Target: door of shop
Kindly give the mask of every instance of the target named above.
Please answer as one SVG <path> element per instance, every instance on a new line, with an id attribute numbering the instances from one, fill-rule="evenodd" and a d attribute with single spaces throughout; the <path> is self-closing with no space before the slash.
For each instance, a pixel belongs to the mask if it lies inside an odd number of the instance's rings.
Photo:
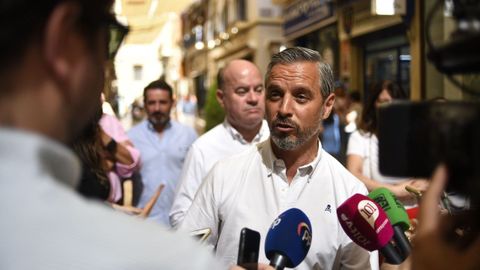
<path id="1" fill-rule="evenodd" d="M 368 98 L 372 85 L 376 82 L 383 80 L 391 80 L 399 84 L 409 97 L 410 91 L 410 47 L 405 35 L 395 35 L 397 36 L 384 37 L 366 42 L 364 46 L 364 80 L 365 98 Z"/>

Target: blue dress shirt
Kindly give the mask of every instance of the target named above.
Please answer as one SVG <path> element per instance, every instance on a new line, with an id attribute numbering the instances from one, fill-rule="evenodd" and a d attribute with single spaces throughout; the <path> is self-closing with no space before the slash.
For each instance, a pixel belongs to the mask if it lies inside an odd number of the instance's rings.
<path id="1" fill-rule="evenodd" d="M 193 128 L 181 124 L 171 119 L 161 136 L 155 131 L 148 120 L 144 120 L 127 133 L 135 146 L 141 152 L 141 168 L 140 172 L 143 184 L 143 191 L 138 206 L 143 208 L 150 198 L 152 197 L 159 185 L 163 183 L 165 186 L 159 198 L 151 212 L 149 218 L 159 223 L 169 226 L 169 219 L 168 215 L 173 201 L 177 184 L 188 149 L 197 137 L 197 135 Z"/>

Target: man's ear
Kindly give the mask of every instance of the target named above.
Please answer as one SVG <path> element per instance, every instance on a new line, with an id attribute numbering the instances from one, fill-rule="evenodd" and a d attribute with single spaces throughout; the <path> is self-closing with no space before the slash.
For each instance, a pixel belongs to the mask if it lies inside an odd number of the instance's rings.
<path id="1" fill-rule="evenodd" d="M 224 97 L 224 93 L 222 89 L 217 89 L 216 92 L 216 96 L 217 100 L 222 107 L 223 109 L 224 107 L 224 103 L 223 99 Z"/>
<path id="2" fill-rule="evenodd" d="M 46 23 L 43 44 L 43 52 L 47 67 L 54 79 L 59 83 L 63 85 L 68 84 L 69 80 L 68 80 L 74 68 L 77 57 L 81 56 L 79 53 L 78 48 L 83 45 L 83 41 L 79 39 L 77 24 L 80 9 L 77 5 L 69 1 L 58 5 L 52 12 Z"/>
<path id="3" fill-rule="evenodd" d="M 322 115 L 322 119 L 324 119 L 328 118 L 332 110 L 333 106 L 335 102 L 335 94 L 333 93 L 331 93 L 325 100 L 324 102 Z"/>

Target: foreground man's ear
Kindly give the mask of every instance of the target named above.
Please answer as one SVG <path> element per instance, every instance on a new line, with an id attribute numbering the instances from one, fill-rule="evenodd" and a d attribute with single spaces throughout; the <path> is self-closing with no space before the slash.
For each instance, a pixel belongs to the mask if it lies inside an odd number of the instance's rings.
<path id="1" fill-rule="evenodd" d="M 58 5 L 52 12 L 46 24 L 44 31 L 44 37 L 42 40 L 43 56 L 45 60 L 47 71 L 56 82 L 62 86 L 68 85 L 70 80 L 73 75 L 73 71 L 78 58 L 82 56 L 79 49 L 83 46 L 86 46 L 85 41 L 81 40 L 78 31 L 77 21 L 80 13 L 80 9 L 76 3 L 67 2 Z"/>

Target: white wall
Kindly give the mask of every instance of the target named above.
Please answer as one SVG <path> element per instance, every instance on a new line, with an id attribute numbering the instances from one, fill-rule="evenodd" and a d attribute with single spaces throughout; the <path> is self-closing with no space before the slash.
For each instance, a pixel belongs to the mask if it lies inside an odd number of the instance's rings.
<path id="1" fill-rule="evenodd" d="M 158 47 L 156 44 L 138 45 L 132 45 L 128 44 L 121 47 L 115 59 L 115 64 L 117 75 L 117 80 L 119 99 L 119 112 L 122 117 L 127 113 L 130 105 L 137 97 L 141 97 L 143 94 L 143 88 L 152 81 L 158 79 L 163 72 L 160 60 L 158 54 Z M 133 67 L 136 65 L 143 65 L 142 80 L 134 80 L 134 76 Z"/>
<path id="2" fill-rule="evenodd" d="M 177 43 L 181 39 L 180 22 L 179 14 L 169 13 L 165 15 L 165 22 L 153 41 L 151 43 L 137 44 L 126 44 L 122 45 L 115 59 L 115 66 L 117 74 L 117 82 L 119 98 L 119 111 L 121 118 L 127 113 L 130 105 L 135 99 L 143 95 L 143 88 L 152 81 L 158 79 L 164 73 L 161 61 L 162 56 L 169 57 L 166 76 L 166 80 L 174 86 L 179 77 L 182 56 L 182 52 Z M 138 65 L 143 66 L 142 80 L 134 80 L 133 66 Z"/>

